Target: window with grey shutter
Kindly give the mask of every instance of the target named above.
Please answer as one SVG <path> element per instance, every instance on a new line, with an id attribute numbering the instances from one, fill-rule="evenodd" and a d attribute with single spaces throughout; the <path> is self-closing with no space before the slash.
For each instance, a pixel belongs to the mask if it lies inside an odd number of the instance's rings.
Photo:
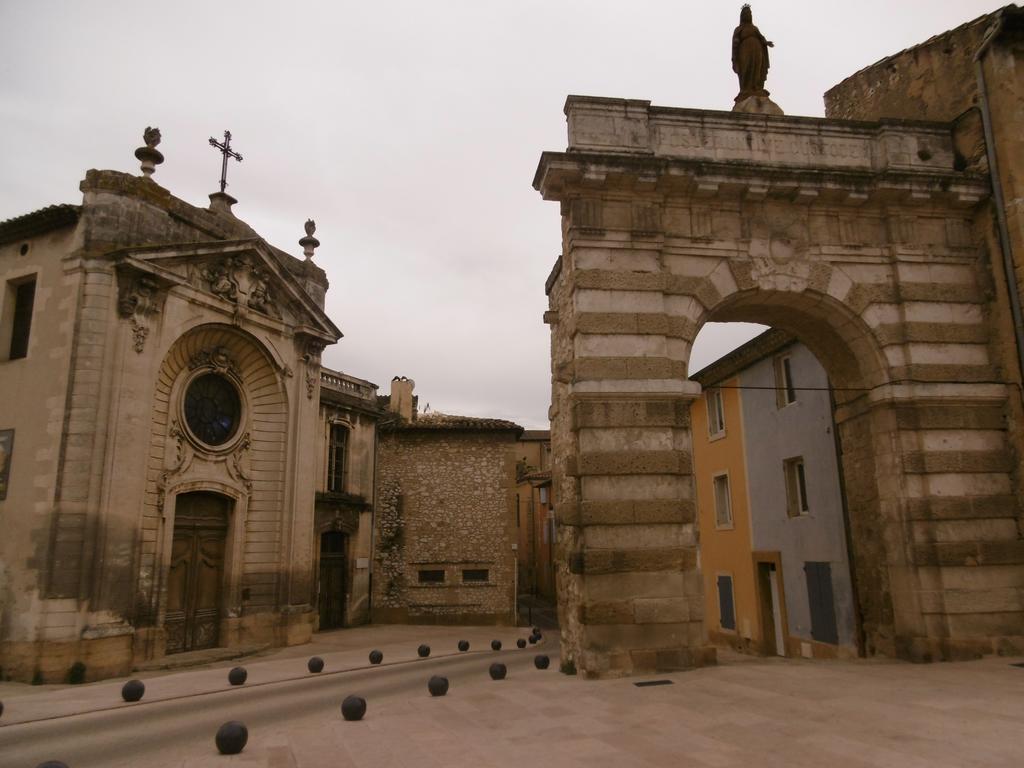
<path id="1" fill-rule="evenodd" d="M 734 607 L 733 590 L 733 584 L 732 577 L 727 575 L 719 575 L 717 579 L 720 614 L 720 624 L 723 629 L 735 630 L 736 626 Z"/>
<path id="2" fill-rule="evenodd" d="M 834 598 L 831 577 L 831 564 L 827 562 L 806 562 L 804 567 L 806 579 L 812 627 L 812 638 L 816 641 L 833 644 L 838 644 L 837 626 L 835 617 Z"/>

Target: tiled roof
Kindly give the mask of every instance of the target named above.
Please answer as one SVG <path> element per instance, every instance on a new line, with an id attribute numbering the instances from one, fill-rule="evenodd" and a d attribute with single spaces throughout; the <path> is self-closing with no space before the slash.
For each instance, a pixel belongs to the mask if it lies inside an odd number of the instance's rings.
<path id="1" fill-rule="evenodd" d="M 48 206 L 39 210 L 0 222 L 0 244 L 8 243 L 37 235 L 55 229 L 76 224 L 82 206 L 66 204 Z"/>
<path id="2" fill-rule="evenodd" d="M 536 485 L 541 485 L 547 482 L 551 481 L 551 469 L 546 470 L 539 470 L 521 475 L 518 479 L 519 482 L 529 482 Z"/>
<path id="3" fill-rule="evenodd" d="M 410 421 L 398 419 L 382 424 L 381 428 L 387 430 L 441 430 L 464 431 L 514 431 L 518 434 L 522 432 L 523 428 L 517 424 L 508 420 L 452 415 L 434 412 L 425 414 L 420 414 Z"/>
<path id="4" fill-rule="evenodd" d="M 689 378 L 698 382 L 704 387 L 712 386 L 738 373 L 752 364 L 778 352 L 797 341 L 793 335 L 781 329 L 771 328 L 764 332 L 695 373 L 690 374 Z"/>

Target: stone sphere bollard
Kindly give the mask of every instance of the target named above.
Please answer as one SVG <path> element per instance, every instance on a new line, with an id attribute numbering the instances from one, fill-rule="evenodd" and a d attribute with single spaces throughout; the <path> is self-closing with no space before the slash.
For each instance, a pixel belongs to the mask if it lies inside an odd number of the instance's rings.
<path id="1" fill-rule="evenodd" d="M 497 651 L 501 650 L 502 644 L 500 640 L 493 640 L 491 643 L 492 650 Z"/>
<path id="2" fill-rule="evenodd" d="M 121 692 L 122 697 L 125 702 L 136 702 L 142 699 L 145 691 L 145 685 L 141 680 L 134 679 L 126 682 L 123 686 Z"/>
<path id="3" fill-rule="evenodd" d="M 4 710 L 3 703 L 4 702 L 0 701 L 0 716 L 2 716 Z"/>
<path id="4" fill-rule="evenodd" d="M 429 645 L 421 644 L 417 650 L 418 655 L 420 658 L 424 658 L 428 657 L 430 653 L 430 649 Z"/>
<path id="5" fill-rule="evenodd" d="M 67 764 L 60 761 L 46 761 L 39 764 L 35 768 L 68 768 Z"/>
<path id="6" fill-rule="evenodd" d="M 460 652 L 464 652 L 468 651 L 470 647 L 470 643 L 465 640 L 460 640 L 458 643 L 458 649 Z M 0 713 L 2 713 L 2 709 L 0 709 Z"/>
<path id="7" fill-rule="evenodd" d="M 369 660 L 371 664 L 376 665 L 380 664 L 383 659 L 383 655 L 381 651 L 377 650 L 372 650 L 369 655 Z"/>
<path id="8" fill-rule="evenodd" d="M 531 634 L 528 639 L 529 643 L 531 644 L 535 644 L 540 640 L 539 636 L 535 634 Z"/>
<path id="9" fill-rule="evenodd" d="M 324 662 L 322 658 L 317 656 L 309 658 L 307 665 L 309 672 L 314 673 L 320 673 L 324 667 Z"/>
<path id="10" fill-rule="evenodd" d="M 449 682 L 448 678 L 441 676 L 432 676 L 428 682 L 428 690 L 433 697 L 445 696 L 449 688 Z"/>
<path id="11" fill-rule="evenodd" d="M 517 648 L 522 649 L 526 648 L 527 644 L 526 640 L 522 638 L 518 638 L 520 639 L 517 639 L 516 644 Z"/>
<path id="12" fill-rule="evenodd" d="M 540 636 L 541 632 L 540 628 L 536 626 L 532 628 L 532 634 L 539 636 Z"/>
<path id="13" fill-rule="evenodd" d="M 550 664 L 550 660 L 548 656 L 543 654 L 538 654 L 534 659 L 534 663 L 535 667 L 539 670 L 546 670 Z"/>
<path id="14" fill-rule="evenodd" d="M 492 680 L 504 680 L 507 674 L 507 669 L 504 664 L 495 662 L 496 663 L 491 664 L 489 670 L 489 674 Z"/>
<path id="15" fill-rule="evenodd" d="M 231 685 L 243 685 L 247 679 L 247 670 L 243 667 L 235 667 L 230 670 L 228 676 L 228 680 Z"/>
<path id="16" fill-rule="evenodd" d="M 351 695 L 345 698 L 341 705 L 341 711 L 343 718 L 347 721 L 357 721 L 362 719 L 365 714 L 367 706 L 365 699 L 359 696 Z"/>
<path id="17" fill-rule="evenodd" d="M 243 723 L 236 721 L 227 721 L 217 730 L 215 741 L 218 751 L 225 755 L 232 755 L 240 753 L 246 745 L 248 738 L 248 730 Z"/>

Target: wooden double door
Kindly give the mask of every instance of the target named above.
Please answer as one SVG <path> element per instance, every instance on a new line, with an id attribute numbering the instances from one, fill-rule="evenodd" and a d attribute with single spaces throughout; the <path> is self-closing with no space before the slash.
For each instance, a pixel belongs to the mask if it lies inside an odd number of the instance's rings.
<path id="1" fill-rule="evenodd" d="M 339 532 L 329 531 L 321 534 L 319 588 L 318 602 L 319 607 L 320 630 L 344 627 L 344 613 L 346 590 L 347 562 L 346 555 L 347 536 Z"/>
<path id="2" fill-rule="evenodd" d="M 167 589 L 166 630 L 166 653 L 177 653 L 214 647 L 218 646 L 224 574 L 224 559 L 231 499 L 217 494 L 202 491 L 178 495 L 175 506 L 175 521 Z"/>

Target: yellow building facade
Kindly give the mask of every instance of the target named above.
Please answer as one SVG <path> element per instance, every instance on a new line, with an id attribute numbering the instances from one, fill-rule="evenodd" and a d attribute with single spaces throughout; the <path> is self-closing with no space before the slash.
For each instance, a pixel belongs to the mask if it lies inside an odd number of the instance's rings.
<path id="1" fill-rule="evenodd" d="M 691 408 L 701 559 L 706 609 L 705 614 L 709 638 L 713 643 L 730 645 L 741 649 L 758 648 L 763 644 L 757 612 L 757 596 L 755 592 L 755 568 L 750 544 L 752 540 L 741 406 L 737 378 L 720 381 L 719 386 L 705 390 Z"/>

